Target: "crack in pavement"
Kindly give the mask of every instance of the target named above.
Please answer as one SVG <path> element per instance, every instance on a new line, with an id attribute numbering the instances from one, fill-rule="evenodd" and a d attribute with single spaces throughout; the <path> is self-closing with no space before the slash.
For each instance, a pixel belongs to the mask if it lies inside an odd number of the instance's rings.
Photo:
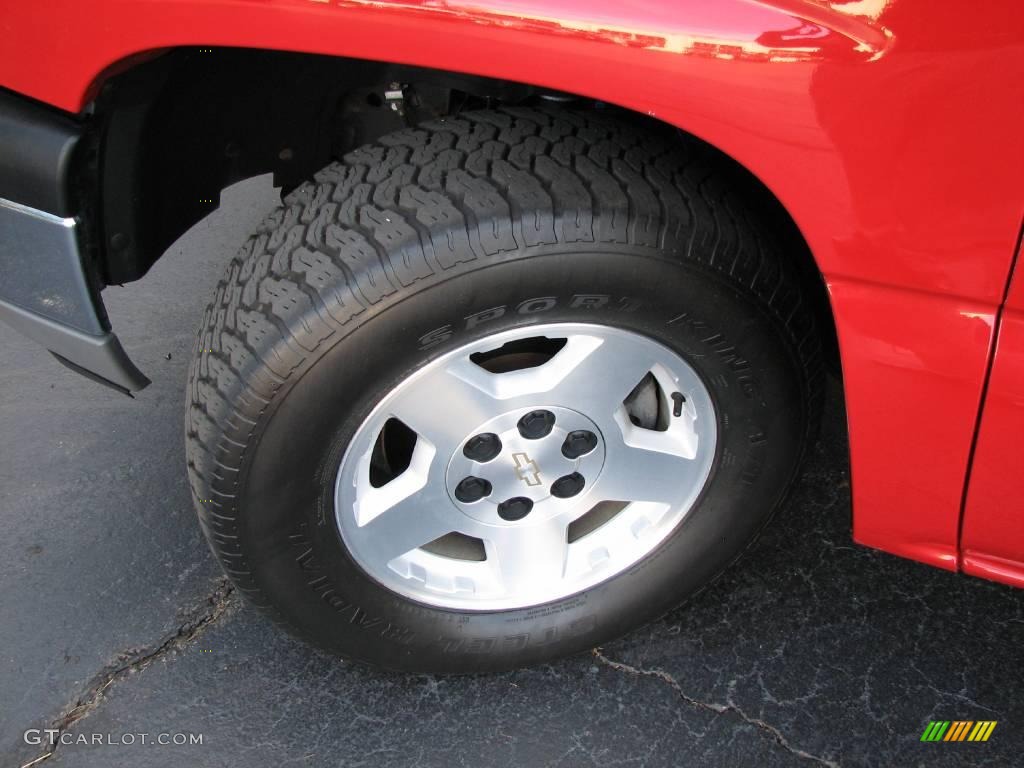
<path id="1" fill-rule="evenodd" d="M 591 652 L 595 659 L 614 670 L 638 676 L 655 678 L 667 684 L 687 703 L 694 707 L 718 714 L 731 713 L 770 736 L 777 744 L 795 756 L 833 768 L 840 768 L 838 763 L 807 752 L 791 744 L 781 731 L 763 720 L 749 716 L 733 702 L 727 704 L 711 703 L 695 699 L 684 692 L 679 682 L 669 673 L 659 669 L 644 669 L 610 659 L 602 653 L 601 648 L 594 648 Z"/>
<path id="2" fill-rule="evenodd" d="M 157 644 L 121 652 L 113 662 L 96 674 L 71 706 L 52 722 L 46 730 L 52 737 L 41 754 L 20 767 L 27 768 L 38 765 L 53 756 L 61 742 L 61 736 L 72 726 L 89 715 L 100 706 L 108 690 L 115 684 L 129 675 L 143 670 L 157 660 L 169 654 L 183 649 L 223 616 L 229 607 L 234 588 L 226 577 L 220 577 L 215 582 L 215 586 L 211 593 L 184 612 L 186 620 Z"/>

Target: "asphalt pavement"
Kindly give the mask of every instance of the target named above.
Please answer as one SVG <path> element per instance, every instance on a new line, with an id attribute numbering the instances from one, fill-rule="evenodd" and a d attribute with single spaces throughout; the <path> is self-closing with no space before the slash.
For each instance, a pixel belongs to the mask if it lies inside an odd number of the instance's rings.
<path id="1" fill-rule="evenodd" d="M 539 668 L 482 677 L 449 678 L 379 673 L 328 656 L 283 633 L 232 591 L 200 536 L 184 476 L 183 403 L 188 357 L 199 316 L 225 263 L 274 202 L 269 182 L 262 178 L 229 189 L 219 210 L 180 239 L 142 281 L 103 293 L 113 323 L 130 355 L 155 383 L 132 401 L 68 372 L 28 341 L 0 325 L 0 652 L 0 755 L 3 765 L 88 766 L 475 766 L 1018 766 L 1024 739 L 1024 592 L 931 568 L 859 547 L 851 541 L 848 461 L 840 389 L 832 384 L 823 434 L 791 499 L 753 549 L 709 589 L 669 616 L 588 654 Z M 920 742 L 930 720 L 990 720 L 998 723 L 987 743 Z"/>

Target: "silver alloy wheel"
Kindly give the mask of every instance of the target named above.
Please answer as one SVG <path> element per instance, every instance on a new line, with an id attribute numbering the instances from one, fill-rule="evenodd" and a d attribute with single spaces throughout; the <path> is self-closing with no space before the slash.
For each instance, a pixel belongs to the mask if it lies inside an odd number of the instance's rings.
<path id="1" fill-rule="evenodd" d="M 467 610 L 515 609 L 542 604 L 586 590 L 639 562 L 667 538 L 693 506 L 708 477 L 714 459 L 717 428 L 712 398 L 694 370 L 677 354 L 645 336 L 603 325 L 548 323 L 490 335 L 433 360 L 389 391 L 358 429 L 341 462 L 335 485 L 335 514 L 344 543 L 356 562 L 375 580 L 407 598 L 438 607 Z M 473 360 L 514 342 L 542 338 L 565 344 L 541 364 L 492 373 Z M 385 482 L 373 482 L 371 467 L 384 428 L 392 419 L 405 426 L 414 441 L 402 471 Z M 625 401 L 644 380 L 659 394 L 659 423 L 637 425 Z"/>

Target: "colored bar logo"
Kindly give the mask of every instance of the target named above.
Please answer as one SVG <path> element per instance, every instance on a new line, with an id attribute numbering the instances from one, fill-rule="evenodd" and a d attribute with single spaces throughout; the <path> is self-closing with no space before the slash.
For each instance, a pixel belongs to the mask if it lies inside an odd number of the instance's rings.
<path id="1" fill-rule="evenodd" d="M 987 741 L 996 726 L 997 721 L 931 721 L 925 729 L 920 740 L 929 742 L 942 741 Z"/>

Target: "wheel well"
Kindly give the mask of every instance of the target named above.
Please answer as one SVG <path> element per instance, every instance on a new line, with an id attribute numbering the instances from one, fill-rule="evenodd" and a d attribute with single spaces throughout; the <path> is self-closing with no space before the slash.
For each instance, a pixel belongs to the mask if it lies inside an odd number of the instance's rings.
<path id="1" fill-rule="evenodd" d="M 138 280 L 182 233 L 218 206 L 220 190 L 238 180 L 270 172 L 284 192 L 303 182 L 330 161 L 382 135 L 433 118 L 491 105 L 527 104 L 537 100 L 561 101 L 579 108 L 619 109 L 588 99 L 515 82 L 393 64 L 309 54 L 234 48 L 179 48 L 147 60 L 105 81 L 94 104 L 86 136 L 87 160 L 75 186 L 92 226 L 99 275 L 106 285 Z M 834 323 L 825 286 L 811 252 L 789 213 L 764 184 L 730 157 L 716 150 L 765 226 L 772 228 L 794 260 L 816 309 L 827 355 L 839 362 Z M 622 110 L 629 118 L 697 139 L 652 118 Z"/>

